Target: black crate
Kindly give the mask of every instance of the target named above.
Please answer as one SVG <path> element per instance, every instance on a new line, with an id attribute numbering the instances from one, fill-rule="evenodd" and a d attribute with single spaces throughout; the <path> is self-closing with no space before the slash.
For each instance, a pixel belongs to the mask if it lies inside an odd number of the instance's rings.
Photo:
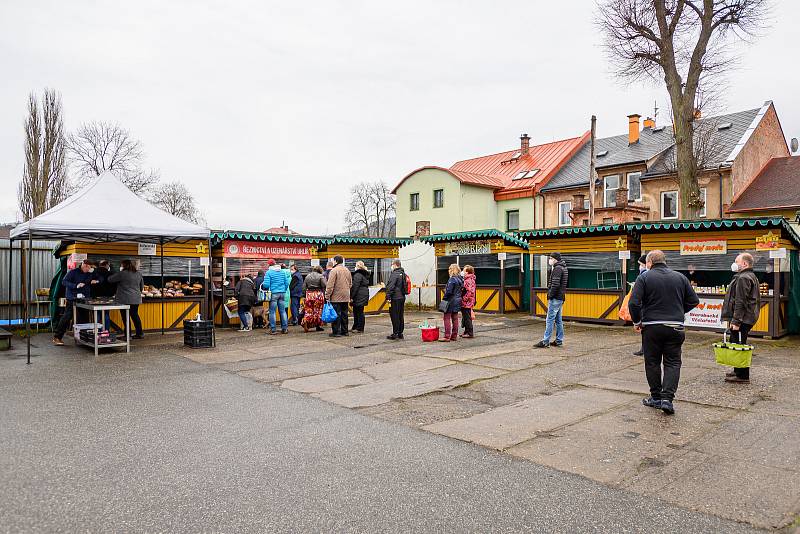
<path id="1" fill-rule="evenodd" d="M 198 333 L 202 333 L 209 332 L 213 331 L 214 326 L 212 321 L 192 321 L 184 320 L 184 332 Z"/>
<path id="2" fill-rule="evenodd" d="M 194 348 L 209 348 L 213 346 L 214 332 L 213 321 L 184 321 L 184 345 Z"/>
<path id="3" fill-rule="evenodd" d="M 191 348 L 209 348 L 213 347 L 213 336 L 200 336 L 202 337 L 184 336 L 184 344 Z"/>

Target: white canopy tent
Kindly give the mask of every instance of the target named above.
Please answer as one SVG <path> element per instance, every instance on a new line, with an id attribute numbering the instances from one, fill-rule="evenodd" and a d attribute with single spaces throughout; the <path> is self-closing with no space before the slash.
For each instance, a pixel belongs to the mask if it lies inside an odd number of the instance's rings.
<path id="1" fill-rule="evenodd" d="M 138 196 L 129 189 L 111 172 L 105 172 L 80 191 L 44 213 L 15 227 L 10 234 L 11 240 L 27 240 L 29 250 L 32 239 L 57 239 L 88 243 L 115 242 L 119 241 L 153 243 L 185 242 L 198 239 L 209 240 L 210 234 L 207 228 L 181 219 L 160 209 Z M 30 304 L 30 265 L 28 265 L 25 298 L 25 322 L 29 330 Z M 30 332 L 28 332 L 28 363 L 30 363 Z M 163 275 L 163 250 L 162 246 L 162 279 Z M 213 291 L 211 307 L 213 311 Z"/>

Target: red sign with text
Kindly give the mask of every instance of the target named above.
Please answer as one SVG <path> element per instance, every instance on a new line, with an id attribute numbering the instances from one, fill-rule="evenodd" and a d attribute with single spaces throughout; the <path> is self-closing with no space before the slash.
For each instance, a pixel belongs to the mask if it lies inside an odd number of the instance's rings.
<path id="1" fill-rule="evenodd" d="M 224 255 L 227 257 L 237 258 L 280 259 L 311 259 L 311 246 L 306 244 L 278 243 L 257 243 L 245 241 L 224 241 Z"/>

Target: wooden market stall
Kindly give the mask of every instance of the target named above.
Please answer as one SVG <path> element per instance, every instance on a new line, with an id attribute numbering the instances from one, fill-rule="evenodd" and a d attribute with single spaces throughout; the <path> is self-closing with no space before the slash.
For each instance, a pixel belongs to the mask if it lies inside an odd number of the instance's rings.
<path id="1" fill-rule="evenodd" d="M 630 231 L 640 237 L 642 251 L 658 249 L 666 253 L 668 266 L 689 276 L 700 299 L 700 305 L 687 315 L 685 324 L 689 327 L 719 331 L 723 330 L 720 315 L 726 290 L 733 276 L 729 267 L 739 253 L 748 252 L 754 256 L 754 270 L 761 284 L 761 307 L 758 320 L 751 331 L 752 335 L 777 337 L 797 331 L 800 308 L 798 250 L 800 239 L 796 230 L 783 218 L 754 218 L 701 221 L 688 221 L 637 223 L 627 225 Z"/>
<path id="2" fill-rule="evenodd" d="M 212 254 L 212 274 L 213 286 L 217 300 L 215 307 L 215 324 L 223 326 L 238 326 L 239 319 L 235 311 L 234 289 L 241 276 L 267 270 L 267 261 L 272 258 L 278 263 L 295 264 L 300 272 L 305 276 L 313 266 L 320 264 L 318 250 L 333 239 L 326 237 L 304 236 L 292 234 L 277 234 L 225 231 L 211 232 Z"/>
<path id="3" fill-rule="evenodd" d="M 477 284 L 475 312 L 506 313 L 525 310 L 524 294 L 525 266 L 524 258 L 528 251 L 528 244 L 516 236 L 494 229 L 469 231 L 426 236 L 419 238 L 435 247 L 436 264 L 437 306 L 443 295 L 448 279 L 448 267 L 455 262 L 462 268 L 468 264 L 475 268 Z"/>
<path id="4" fill-rule="evenodd" d="M 369 294 L 370 299 L 364 310 L 366 314 L 372 314 L 388 311 L 388 304 L 385 297 L 385 285 L 391 271 L 391 261 L 399 258 L 399 249 L 413 242 L 412 238 L 398 238 L 364 237 L 336 235 L 320 245 L 316 255 L 323 266 L 336 255 L 341 255 L 345 260 L 345 265 L 351 272 L 355 272 L 355 263 L 360 260 L 364 262 L 371 275 Z"/>
<path id="5" fill-rule="evenodd" d="M 528 243 L 528 259 L 531 271 L 530 300 L 533 315 L 545 317 L 547 310 L 548 255 L 553 252 L 559 252 L 567 265 L 569 276 L 567 293 L 563 309 L 563 319 L 606 324 L 623 324 L 618 318 L 619 309 L 627 291 L 629 276 L 629 264 L 635 267 L 639 253 L 639 246 L 635 239 L 628 234 L 624 225 L 613 224 L 609 225 L 585 226 L 524 231 L 518 232 L 519 237 Z"/>
<path id="6" fill-rule="evenodd" d="M 123 242 L 93 243 L 62 243 L 57 252 L 58 257 L 66 260 L 66 269 L 61 270 L 61 275 L 84 259 L 99 261 L 104 259 L 110 261 L 112 274 L 117 270 L 122 260 L 128 259 L 136 262 L 145 284 L 139 314 L 144 332 L 183 330 L 183 320 L 193 318 L 199 313 L 206 317 L 208 306 L 207 280 L 208 276 L 207 262 L 209 251 L 207 240 L 194 240 L 181 243 L 175 242 L 162 245 L 158 244 Z M 110 313 L 111 326 L 122 332 L 124 322 L 121 313 L 115 310 Z"/>

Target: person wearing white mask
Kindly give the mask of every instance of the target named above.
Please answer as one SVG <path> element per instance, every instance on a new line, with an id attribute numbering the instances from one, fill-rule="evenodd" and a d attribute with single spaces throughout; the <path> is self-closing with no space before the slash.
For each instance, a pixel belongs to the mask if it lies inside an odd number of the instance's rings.
<path id="1" fill-rule="evenodd" d="M 551 270 L 547 295 L 548 303 L 548 307 L 546 319 L 546 327 L 543 339 L 533 346 L 536 348 L 547 348 L 551 346 L 550 340 L 555 325 L 556 334 L 556 338 L 552 345 L 558 347 L 563 346 L 564 336 L 564 330 L 562 318 L 562 309 L 565 299 L 568 280 L 568 269 L 559 252 L 552 252 L 548 260 Z"/>
<path id="2" fill-rule="evenodd" d="M 759 282 L 752 268 L 754 261 L 753 256 L 748 253 L 742 253 L 737 256 L 731 265 L 731 269 L 735 274 L 724 299 L 721 314 L 721 320 L 729 322 L 730 339 L 732 343 L 746 344 L 748 334 L 758 319 L 760 306 L 760 297 Z M 732 383 L 750 383 L 750 368 L 734 368 L 732 372 L 727 372 L 725 380 Z"/>

